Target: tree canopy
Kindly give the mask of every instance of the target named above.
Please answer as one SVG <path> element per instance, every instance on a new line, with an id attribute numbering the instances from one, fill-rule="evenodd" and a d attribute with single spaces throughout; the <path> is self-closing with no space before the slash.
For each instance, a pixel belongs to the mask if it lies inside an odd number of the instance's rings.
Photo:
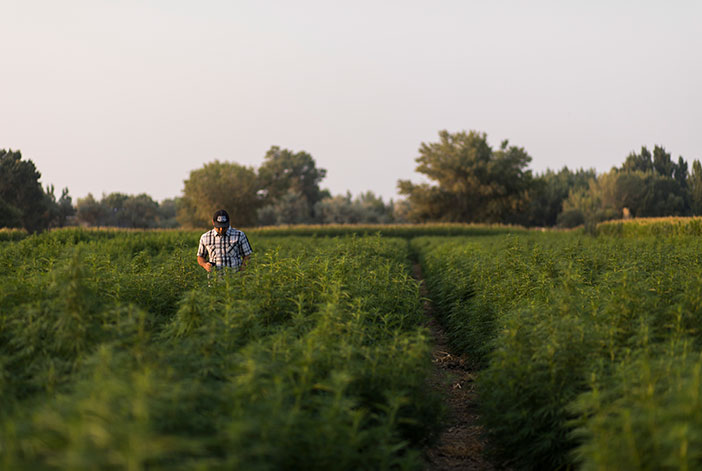
<path id="1" fill-rule="evenodd" d="M 392 200 L 387 204 L 384 203 L 382 197 L 377 196 L 371 191 L 367 191 L 353 198 L 350 192 L 345 195 L 339 195 L 325 198 L 316 204 L 316 210 L 318 222 L 325 224 L 351 224 L 355 223 L 364 224 L 383 224 L 395 222 L 394 207 Z"/>
<path id="2" fill-rule="evenodd" d="M 692 162 L 692 170 L 689 175 L 688 180 L 688 189 L 690 197 L 690 207 L 692 215 L 702 215 L 702 165 L 698 159 Z"/>
<path id="3" fill-rule="evenodd" d="M 227 209 L 230 213 L 233 224 L 241 226 L 314 223 L 319 221 L 315 214 L 315 205 L 330 194 L 326 191 L 319 188 L 319 184 L 326 174 L 326 170 L 317 167 L 315 161 L 310 154 L 304 151 L 295 152 L 273 145 L 264 156 L 264 161 L 258 170 L 231 162 L 214 162 L 206 164 L 200 169 L 192 171 L 189 179 L 185 181 L 183 196 L 178 206 L 178 219 L 184 226 L 197 227 L 211 224 L 212 213 L 218 208 Z"/>
<path id="4" fill-rule="evenodd" d="M 334 196 L 319 186 L 326 175 L 309 153 L 271 146 L 258 169 L 216 160 L 192 171 L 185 181 L 182 197 L 158 203 L 146 194 L 132 195 L 111 192 L 99 201 L 90 194 L 74 205 L 66 187 L 57 198 L 53 185 L 42 188 L 39 171 L 31 160 L 23 160 L 20 151 L 0 150 L 0 227 L 19 227 L 31 232 L 78 222 L 90 225 L 140 228 L 163 227 L 209 227 L 214 210 L 221 208 L 229 210 L 234 226 L 294 224 L 422 222 L 436 221 L 502 223 L 530 226 L 571 226 L 585 223 L 591 229 L 599 221 L 613 218 L 702 215 L 702 164 L 696 159 L 690 166 L 680 155 L 676 161 L 664 147 L 656 145 L 651 152 L 646 146 L 627 155 L 621 166 L 599 175 L 592 169 L 547 171 L 535 175 L 527 168 L 531 158 L 524 148 L 512 146 L 505 139 L 496 150 L 487 143 L 487 134 L 476 131 L 450 133 L 445 130 L 439 132 L 437 142 L 420 143 L 415 170 L 429 179 L 429 184 L 399 179 L 397 186 L 404 199 L 386 204 L 370 190 L 354 198 L 350 193 Z"/>
<path id="5" fill-rule="evenodd" d="M 655 146 L 652 153 L 644 145 L 639 153 L 632 152 L 626 158 L 621 167 L 617 167 L 591 180 L 587 189 L 573 189 L 564 204 L 564 213 L 559 219 L 560 224 L 568 226 L 584 222 L 592 227 L 598 222 L 603 220 L 624 217 L 651 217 L 695 215 L 702 209 L 702 168 L 696 160 L 693 164 L 693 174 L 688 174 L 688 163 L 680 156 L 676 163 L 662 146 Z"/>
<path id="6" fill-rule="evenodd" d="M 63 190 L 61 197 L 57 202 L 54 193 L 54 189 L 51 185 L 45 193 L 40 182 L 41 175 L 32 160 L 23 160 L 20 151 L 16 151 L 0 149 L 0 227 L 14 227 L 23 228 L 30 232 L 33 232 L 65 224 L 67 216 L 71 215 L 73 211 L 67 188 Z"/>
<path id="7" fill-rule="evenodd" d="M 44 192 L 39 181 L 41 175 L 31 160 L 22 160 L 21 152 L 0 150 L 0 202 L 0 211 L 4 211 L 0 216 L 0 222 L 25 228 L 31 232 L 48 227 L 48 207 Z"/>
<path id="8" fill-rule="evenodd" d="M 315 205 L 329 194 L 320 189 L 320 184 L 326 174 L 326 169 L 317 168 L 316 163 L 310 154 L 304 151 L 295 152 L 273 145 L 265 154 L 263 163 L 258 170 L 258 179 L 263 207 L 261 214 L 263 220 L 273 220 L 280 224 L 306 223 L 313 222 L 315 218 Z"/>
<path id="9" fill-rule="evenodd" d="M 532 187 L 529 192 L 529 208 L 527 212 L 515 214 L 508 221 L 528 226 L 552 227 L 557 224 L 559 214 L 563 212 L 563 204 L 572 190 L 587 190 L 590 181 L 596 178 L 596 173 L 594 169 L 585 170 L 581 169 L 573 171 L 564 166 L 560 171 L 547 170 L 543 173 L 535 176 L 532 183 Z"/>
<path id="10" fill-rule="evenodd" d="M 257 193 L 259 188 L 256 172 L 252 168 L 229 162 L 221 162 L 217 160 L 190 172 L 189 178 L 184 181 L 184 190 L 178 209 L 178 221 L 185 227 L 204 227 L 211 226 L 213 213 L 219 209 L 225 209 L 229 212 L 232 225 L 244 227 L 256 225 L 257 219 L 257 211 L 260 206 L 261 201 Z"/>
<path id="11" fill-rule="evenodd" d="M 399 192 L 408 198 L 410 205 L 409 218 L 414 221 L 499 222 L 509 215 L 524 210 L 528 203 L 528 192 L 532 179 L 531 171 L 526 168 L 531 159 L 523 148 L 512 146 L 505 140 L 497 151 L 488 146 L 486 134 L 474 131 L 451 133 L 444 131 L 439 132 L 439 141 L 434 143 L 422 143 L 419 150 L 420 156 L 414 160 L 418 163 L 416 171 L 425 175 L 437 184 L 415 184 L 407 180 L 398 181 Z"/>
<path id="12" fill-rule="evenodd" d="M 127 228 L 155 228 L 174 227 L 175 210 L 173 200 L 166 200 L 161 206 L 148 195 L 144 193 L 137 195 L 131 195 L 115 192 L 103 196 L 99 202 L 90 194 L 83 198 L 79 198 L 76 205 L 77 218 L 79 222 L 91 226 L 103 226 Z"/>

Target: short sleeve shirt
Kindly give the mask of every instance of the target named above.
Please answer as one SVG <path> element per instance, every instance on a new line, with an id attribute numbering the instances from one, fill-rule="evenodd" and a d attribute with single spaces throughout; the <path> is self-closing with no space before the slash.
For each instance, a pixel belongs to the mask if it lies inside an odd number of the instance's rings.
<path id="1" fill-rule="evenodd" d="M 197 257 L 204 257 L 218 268 L 227 267 L 238 269 L 242 264 L 244 257 L 248 256 L 252 253 L 252 249 L 246 235 L 241 231 L 230 227 L 223 235 L 219 235 L 215 229 L 210 230 L 201 236 L 197 253 Z"/>

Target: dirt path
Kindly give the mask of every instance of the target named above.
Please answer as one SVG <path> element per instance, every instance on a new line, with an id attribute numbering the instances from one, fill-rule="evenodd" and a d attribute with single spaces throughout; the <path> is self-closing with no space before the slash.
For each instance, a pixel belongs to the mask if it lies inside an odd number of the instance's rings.
<path id="1" fill-rule="evenodd" d="M 434 344 L 433 355 L 434 370 L 429 380 L 430 384 L 444 395 L 448 412 L 446 425 L 436 445 L 426 451 L 427 461 L 425 468 L 427 471 L 486 470 L 495 470 L 494 466 L 482 455 L 486 444 L 480 435 L 481 428 L 478 424 L 478 415 L 476 405 L 476 393 L 474 387 L 475 372 L 471 369 L 466 359 L 451 353 L 444 330 L 435 318 L 431 304 L 427 301 L 424 307 Z M 414 277 L 421 282 L 422 295 L 426 298 L 427 294 L 419 264 L 414 264 Z"/>

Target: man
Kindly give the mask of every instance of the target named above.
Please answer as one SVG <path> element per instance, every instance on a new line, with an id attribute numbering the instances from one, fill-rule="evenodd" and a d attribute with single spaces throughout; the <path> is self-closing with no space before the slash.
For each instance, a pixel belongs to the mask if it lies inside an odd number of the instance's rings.
<path id="1" fill-rule="evenodd" d="M 214 268 L 220 270 L 226 267 L 237 271 L 245 268 L 251 254 L 252 249 L 246 236 L 242 231 L 230 227 L 230 219 L 228 213 L 220 208 L 213 216 L 213 229 L 205 233 L 201 236 L 197 253 L 197 261 L 207 272 L 211 272 Z"/>

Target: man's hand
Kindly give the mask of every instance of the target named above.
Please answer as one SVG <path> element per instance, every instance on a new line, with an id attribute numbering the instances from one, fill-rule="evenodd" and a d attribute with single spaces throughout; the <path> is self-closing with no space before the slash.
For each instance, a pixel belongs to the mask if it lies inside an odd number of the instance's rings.
<path id="1" fill-rule="evenodd" d="M 213 265 L 211 264 L 203 257 L 198 256 L 197 258 L 198 264 L 204 268 L 207 272 L 211 272 L 213 268 Z"/>

